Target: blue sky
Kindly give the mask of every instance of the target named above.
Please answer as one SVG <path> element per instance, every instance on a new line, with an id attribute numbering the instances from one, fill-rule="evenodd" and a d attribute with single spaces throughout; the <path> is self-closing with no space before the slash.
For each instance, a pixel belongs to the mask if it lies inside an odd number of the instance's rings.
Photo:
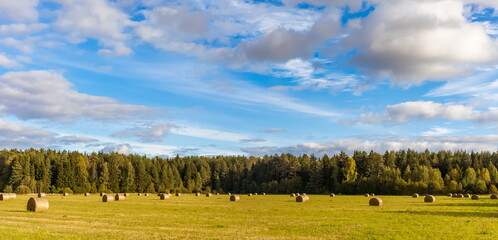
<path id="1" fill-rule="evenodd" d="M 269 1 L 217 0 L 191 1 L 167 0 L 18 0 L 0 2 L 0 148 L 43 148 L 147 154 L 151 156 L 200 155 L 258 155 L 283 153 L 324 155 L 357 150 L 378 151 L 406 149 L 497 151 L 498 138 L 498 2 L 490 0 L 419 0 L 332 1 L 322 0 L 299 1 L 295 0 Z"/>

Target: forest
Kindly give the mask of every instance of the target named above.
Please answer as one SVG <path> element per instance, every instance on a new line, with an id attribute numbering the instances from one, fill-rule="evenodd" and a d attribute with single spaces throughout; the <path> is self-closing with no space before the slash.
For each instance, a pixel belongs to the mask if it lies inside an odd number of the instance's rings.
<path id="1" fill-rule="evenodd" d="M 487 152 L 445 151 L 431 152 L 427 150 L 422 152 L 411 150 L 388 151 L 384 153 L 357 151 L 351 156 L 343 152 L 330 156 L 299 155 L 285 154 L 260 157 L 249 156 L 178 156 L 171 158 L 150 157 L 134 154 L 126 155 L 115 153 L 82 153 L 74 151 L 59 151 L 42 149 L 12 150 L 3 149 L 0 153 L 0 189 L 4 192 L 28 193 L 45 192 L 57 193 L 110 192 L 180 192 L 189 193 L 193 192 L 234 193 L 262 192 L 277 194 L 285 194 L 293 192 L 303 192 L 316 194 L 329 193 L 354 194 L 371 193 L 397 195 L 417 193 L 426 193 L 437 194 L 463 192 L 483 194 L 488 193 L 497 193 L 498 173 L 498 152 Z"/>

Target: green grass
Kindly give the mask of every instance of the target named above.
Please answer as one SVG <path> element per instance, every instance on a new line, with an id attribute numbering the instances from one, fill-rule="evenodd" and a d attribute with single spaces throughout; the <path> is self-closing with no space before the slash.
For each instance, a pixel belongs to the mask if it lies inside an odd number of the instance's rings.
<path id="1" fill-rule="evenodd" d="M 368 207 L 368 198 L 361 196 L 337 196 L 333 198 L 322 195 L 310 195 L 310 201 L 296 204 L 295 199 L 286 195 L 252 196 L 241 195 L 241 201 L 231 203 L 227 195 L 209 197 L 188 195 L 161 200 L 156 195 L 144 196 L 131 195 L 123 201 L 103 203 L 98 195 L 89 196 L 73 195 L 65 197 L 58 195 L 46 196 L 50 204 L 50 211 L 37 213 L 25 211 L 29 195 L 18 195 L 16 200 L 0 201 L 0 235 L 2 239 L 189 239 L 197 238 L 204 239 L 429 239 L 494 239 L 498 234 L 498 200 L 492 200 L 484 195 L 480 200 L 458 199 L 438 195 L 435 203 L 423 203 L 423 197 L 417 198 L 406 196 L 380 196 L 383 200 L 383 207 Z"/>

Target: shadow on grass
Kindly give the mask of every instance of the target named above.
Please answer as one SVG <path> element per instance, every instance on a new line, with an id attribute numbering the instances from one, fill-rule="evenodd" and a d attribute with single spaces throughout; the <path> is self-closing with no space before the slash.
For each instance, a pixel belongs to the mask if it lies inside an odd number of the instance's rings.
<path id="1" fill-rule="evenodd" d="M 492 218 L 496 218 L 498 217 L 498 213 L 488 212 L 456 212 L 436 211 L 397 211 L 397 213 L 407 213 L 417 215 L 428 215 L 432 216 L 437 215 L 441 216 L 462 217 L 471 217 Z"/>
<path id="2" fill-rule="evenodd" d="M 12 212 L 23 213 L 28 212 L 30 211 L 24 210 L 8 210 L 5 212 Z"/>
<path id="3" fill-rule="evenodd" d="M 459 207 L 498 207 L 498 203 L 492 203 L 474 202 L 464 202 L 460 203 L 448 203 L 434 204 L 434 206 L 442 206 Z"/>

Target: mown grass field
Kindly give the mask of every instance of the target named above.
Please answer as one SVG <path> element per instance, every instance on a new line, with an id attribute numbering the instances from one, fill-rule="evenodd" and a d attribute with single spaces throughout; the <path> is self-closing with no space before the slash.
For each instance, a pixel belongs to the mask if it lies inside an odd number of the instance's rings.
<path id="1" fill-rule="evenodd" d="M 50 195 L 46 197 L 50 203 L 50 211 L 35 213 L 26 211 L 26 203 L 31 195 L 18 195 L 16 200 L 0 201 L 0 239 L 191 239 L 197 238 L 204 239 L 495 239 L 498 234 L 498 200 L 492 200 L 487 196 L 482 196 L 481 200 L 459 199 L 438 195 L 435 203 L 423 203 L 423 197 L 415 198 L 408 196 L 377 196 L 383 199 L 383 206 L 373 207 L 368 205 L 369 198 L 362 196 L 337 196 L 333 198 L 323 195 L 310 195 L 310 201 L 303 203 L 296 203 L 294 198 L 284 195 L 251 196 L 241 195 L 241 201 L 231 203 L 227 195 L 215 195 L 211 197 L 187 195 L 161 200 L 156 195 L 140 196 L 134 194 L 121 201 L 103 203 L 98 195 L 87 196 L 75 195 L 64 197 L 60 195 Z"/>

